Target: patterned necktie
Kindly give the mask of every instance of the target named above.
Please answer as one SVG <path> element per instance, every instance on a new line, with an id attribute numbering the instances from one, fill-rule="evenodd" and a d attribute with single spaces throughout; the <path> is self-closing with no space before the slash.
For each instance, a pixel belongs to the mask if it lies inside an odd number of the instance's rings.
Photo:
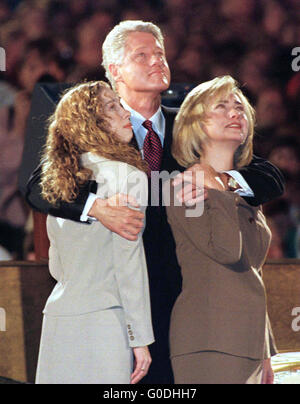
<path id="1" fill-rule="evenodd" d="M 149 171 L 160 171 L 161 166 L 163 151 L 162 145 L 159 137 L 152 127 L 152 122 L 149 120 L 145 120 L 143 125 L 148 131 L 145 138 L 143 148 L 144 158 L 147 162 L 149 166 Z"/>

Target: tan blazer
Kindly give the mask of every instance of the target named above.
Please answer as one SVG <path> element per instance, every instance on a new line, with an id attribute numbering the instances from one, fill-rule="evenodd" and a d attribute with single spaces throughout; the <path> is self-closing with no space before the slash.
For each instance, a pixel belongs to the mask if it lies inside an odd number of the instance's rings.
<path id="1" fill-rule="evenodd" d="M 204 350 L 213 350 L 245 357 L 261 359 L 277 352 L 272 340 L 266 308 L 266 294 L 261 275 L 261 268 L 266 256 L 271 236 L 261 209 L 250 206 L 237 193 L 208 190 L 208 199 L 205 203 L 203 214 L 199 217 L 186 217 L 187 207 L 174 205 L 174 189 L 167 183 L 164 188 L 164 194 L 169 188 L 171 192 L 171 206 L 167 206 L 168 219 L 176 241 L 178 259 L 182 269 L 183 283 L 182 291 L 174 306 L 171 319 L 170 336 L 171 357 Z"/>
<path id="2" fill-rule="evenodd" d="M 124 331 L 128 336 L 129 347 L 150 345 L 154 340 L 152 328 L 148 278 L 142 237 L 141 233 L 136 241 L 129 241 L 108 230 L 99 222 L 94 222 L 90 225 L 80 223 L 69 220 L 48 216 L 47 223 L 47 228 L 50 241 L 49 260 L 50 271 L 57 283 L 45 306 L 44 313 L 48 315 L 75 315 L 89 313 L 110 308 L 124 308 L 126 327 Z M 119 192 L 135 196 L 142 208 L 146 210 L 148 190 L 148 182 L 146 174 L 127 164 L 109 160 L 91 153 L 85 153 L 82 157 L 82 163 L 93 171 L 93 178 L 100 184 L 98 194 L 102 197 L 111 196 Z"/>

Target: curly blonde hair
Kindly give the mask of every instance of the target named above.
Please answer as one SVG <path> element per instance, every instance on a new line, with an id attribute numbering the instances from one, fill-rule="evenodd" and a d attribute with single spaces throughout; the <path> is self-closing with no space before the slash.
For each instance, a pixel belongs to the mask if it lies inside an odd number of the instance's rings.
<path id="1" fill-rule="evenodd" d="M 248 132 L 246 141 L 236 150 L 234 161 L 235 168 L 240 168 L 247 165 L 251 162 L 253 155 L 253 141 L 255 121 L 255 111 L 245 96 L 240 89 L 238 83 L 230 75 L 225 75 L 200 84 L 189 93 L 184 100 L 176 117 L 173 129 L 173 136 L 172 153 L 177 162 L 184 167 L 188 167 L 201 160 L 203 153 L 203 145 L 207 140 L 207 136 L 203 129 L 202 123 L 205 122 L 207 115 L 207 107 L 212 100 L 217 100 L 227 96 L 231 93 L 238 95 L 245 109 L 248 121 Z"/>
<path id="2" fill-rule="evenodd" d="M 111 160 L 125 162 L 145 172 L 147 171 L 147 165 L 142 159 L 140 153 L 134 146 L 119 141 L 111 129 L 109 123 L 103 112 L 103 101 L 102 94 L 104 90 L 111 87 L 106 83 L 101 81 L 93 81 L 77 85 L 66 91 L 59 102 L 54 113 L 49 119 L 48 135 L 43 155 L 43 159 L 41 185 L 43 198 L 55 205 L 59 201 L 71 202 L 77 197 L 80 187 L 91 178 L 92 171 L 82 166 L 80 159 L 81 155 L 86 152 L 92 152 Z"/>

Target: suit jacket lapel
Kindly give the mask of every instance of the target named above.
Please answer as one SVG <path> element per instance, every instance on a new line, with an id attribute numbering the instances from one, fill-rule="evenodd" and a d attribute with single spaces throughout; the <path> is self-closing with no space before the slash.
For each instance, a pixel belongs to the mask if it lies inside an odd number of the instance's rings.
<path id="1" fill-rule="evenodd" d="M 172 109 L 162 106 L 162 111 L 165 118 L 165 129 L 164 148 L 164 155 L 170 149 L 172 142 L 172 133 L 174 121 L 176 115 L 177 109 Z"/>
<path id="2" fill-rule="evenodd" d="M 184 171 L 184 168 L 179 165 L 173 157 L 171 153 L 172 143 L 172 136 L 174 120 L 175 119 L 178 108 L 173 108 L 162 106 L 162 111 L 164 115 L 165 119 L 165 133 L 163 153 L 163 158 L 162 163 L 161 170 L 165 170 L 170 173 L 173 171 Z"/>

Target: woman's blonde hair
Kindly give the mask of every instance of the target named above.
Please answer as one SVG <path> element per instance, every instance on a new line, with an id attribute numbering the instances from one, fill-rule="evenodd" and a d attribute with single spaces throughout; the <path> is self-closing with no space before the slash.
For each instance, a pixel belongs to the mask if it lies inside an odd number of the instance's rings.
<path id="1" fill-rule="evenodd" d="M 239 146 L 235 154 L 235 168 L 239 168 L 247 165 L 251 162 L 253 154 L 253 141 L 255 118 L 255 111 L 245 96 L 239 88 L 238 84 L 231 76 L 227 75 L 203 83 L 194 88 L 185 98 L 176 117 L 173 130 L 173 135 L 172 154 L 179 164 L 184 167 L 188 167 L 201 160 L 203 153 L 203 144 L 209 140 L 203 129 L 203 125 L 207 117 L 207 109 L 211 102 L 217 102 L 232 93 L 236 94 L 244 107 L 248 122 L 248 134 L 245 142 Z"/>
<path id="2" fill-rule="evenodd" d="M 103 111 L 103 102 L 102 93 L 110 87 L 106 82 L 96 81 L 77 85 L 65 92 L 58 104 L 54 113 L 49 119 L 48 135 L 43 155 L 42 177 L 41 181 L 42 193 L 43 198 L 54 204 L 59 200 L 71 202 L 77 197 L 80 187 L 91 178 L 92 171 L 82 166 L 80 161 L 81 153 L 92 152 L 111 160 L 122 161 L 134 166 L 143 171 L 147 170 L 145 163 L 142 159 L 140 153 L 132 145 L 122 142 L 115 136 Z"/>

